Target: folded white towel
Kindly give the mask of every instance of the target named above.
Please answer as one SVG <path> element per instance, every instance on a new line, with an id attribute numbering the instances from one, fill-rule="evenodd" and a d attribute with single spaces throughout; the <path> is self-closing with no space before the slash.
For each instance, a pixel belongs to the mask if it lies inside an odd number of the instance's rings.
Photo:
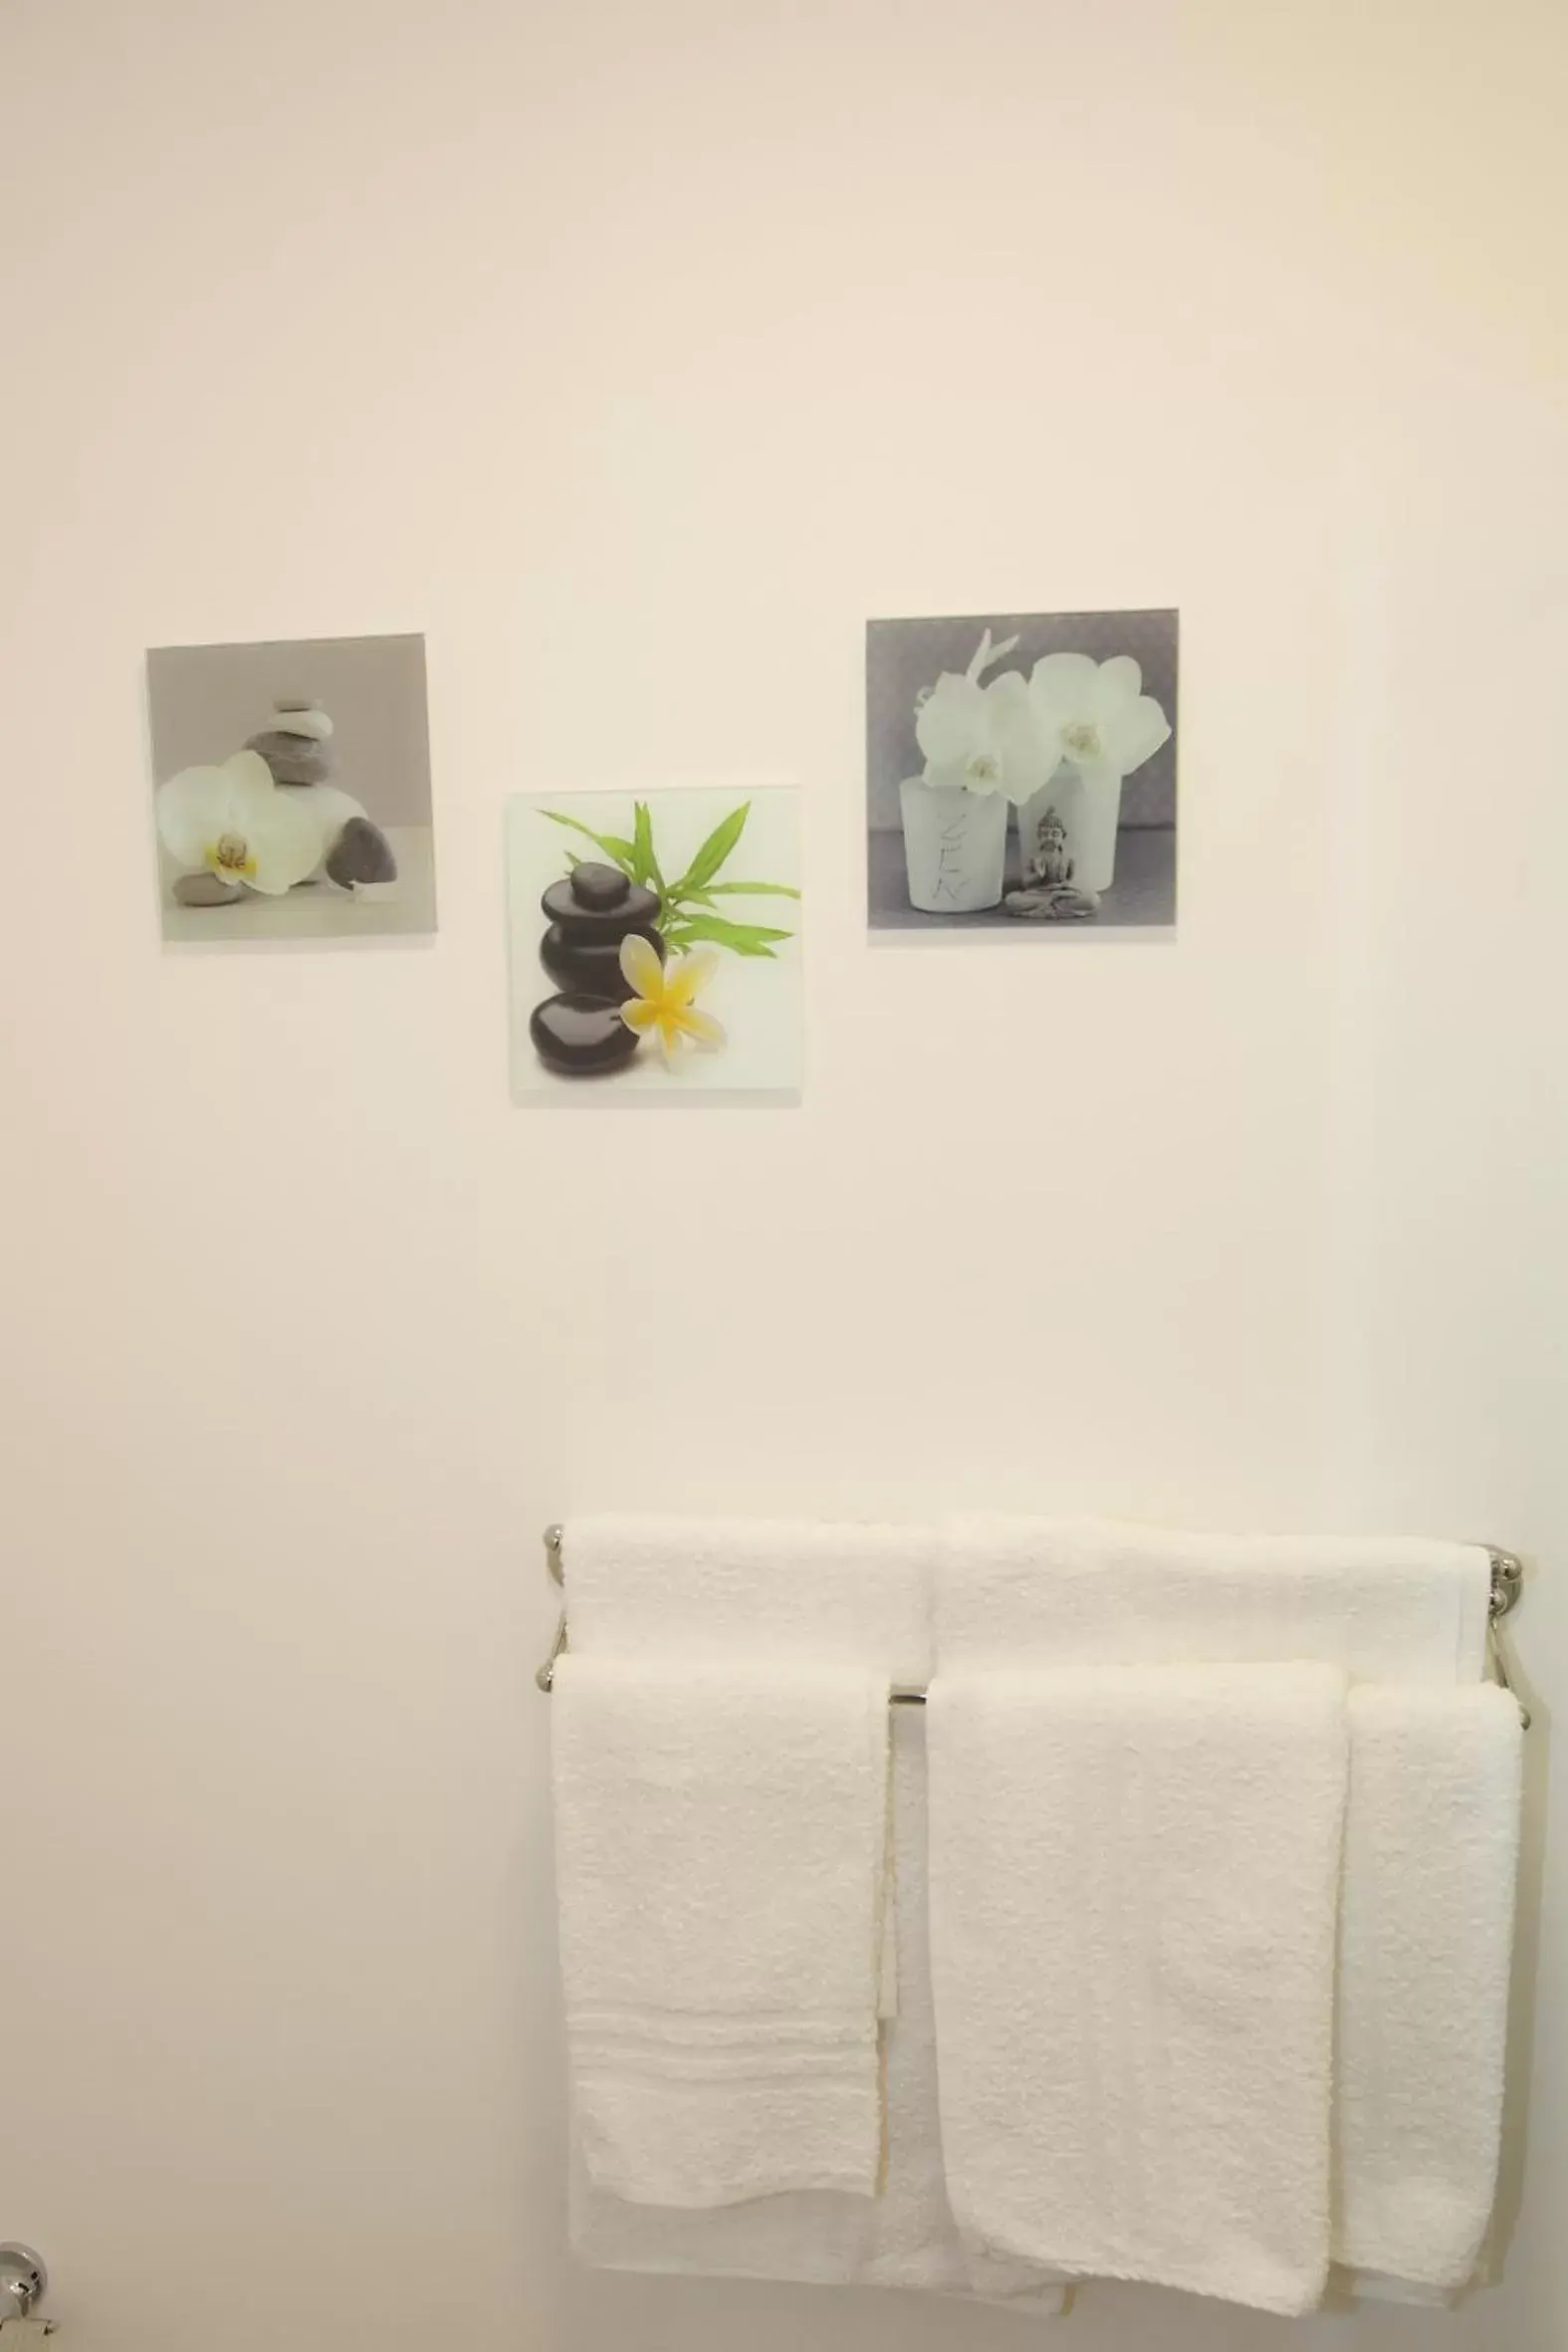
<path id="1" fill-rule="evenodd" d="M 604 1516 L 570 1521 L 563 1534 L 573 1651 L 640 1658 L 746 1659 L 861 1667 L 897 1682 L 925 1683 L 931 1666 L 930 1573 L 937 1542 L 934 1531 L 874 1524 L 682 1520 Z"/>
<path id="2" fill-rule="evenodd" d="M 1334 1941 L 1347 1752 L 1344 1677 L 1322 1666 L 939 1673 L 930 1701 L 932 1962 L 948 2186 L 959 2225 L 972 2246 L 1081 2275 L 1149 2280 L 1292 2314 L 1311 2308 L 1325 2285 L 1329 2246 L 1329 2116 Z"/>
<path id="3" fill-rule="evenodd" d="M 776 2192 L 826 2189 L 874 2193 L 883 2141 L 877 2033 L 888 1811 L 887 1682 L 853 1668 L 752 1667 L 687 1659 L 680 1669 L 568 1654 L 558 1663 L 552 1726 L 561 1955 L 575 2124 L 590 2178 L 625 2199 L 669 2206 L 713 2206 Z"/>
<path id="4" fill-rule="evenodd" d="M 1350 1695 L 1351 1760 L 1340 1936 L 1334 2252 L 1339 2262 L 1384 2275 L 1377 2292 L 1454 2291 L 1470 2279 L 1488 2224 L 1497 2166 L 1520 1797 L 1521 1726 L 1516 1702 L 1492 1685 L 1446 1692 L 1370 1687 Z"/>
<path id="5" fill-rule="evenodd" d="M 1109 1522 L 976 1517 L 949 1523 L 937 1592 L 937 1651 L 942 1663 L 1017 1660 L 1021 1650 L 1057 1667 L 1078 1663 L 1218 1664 L 1300 1660 L 1335 1665 L 1357 1680 L 1450 1685 L 1482 1676 L 1490 1570 L 1482 1547 L 1410 1538 L 1316 1538 L 1199 1534 Z"/>

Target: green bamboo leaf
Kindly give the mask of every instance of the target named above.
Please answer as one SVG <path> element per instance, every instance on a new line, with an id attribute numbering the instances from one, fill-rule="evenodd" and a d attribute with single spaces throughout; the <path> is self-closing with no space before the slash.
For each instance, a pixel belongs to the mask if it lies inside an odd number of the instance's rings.
<path id="1" fill-rule="evenodd" d="M 692 887 L 708 884 L 719 871 L 739 840 L 747 823 L 751 805 L 749 801 L 733 812 L 717 825 L 697 851 L 686 873 L 675 886 L 673 894 L 678 897 Z"/>
<path id="2" fill-rule="evenodd" d="M 725 881 L 712 884 L 712 894 L 773 895 L 786 896 L 798 900 L 801 894 L 799 888 L 771 882 L 745 881 Z"/>
<path id="3" fill-rule="evenodd" d="M 653 877 L 655 869 L 650 812 L 646 803 L 634 803 L 633 859 L 630 878 L 637 884 L 646 886 Z"/>
<path id="4" fill-rule="evenodd" d="M 540 812 L 550 821 L 578 832 L 594 842 L 614 863 L 631 876 L 636 853 L 632 842 L 620 836 L 600 833 L 570 816 L 549 810 Z"/>
<path id="5" fill-rule="evenodd" d="M 735 923 L 713 915 L 697 914 L 682 918 L 682 929 L 688 938 L 725 947 L 739 955 L 772 958 L 774 951 L 772 943 L 790 939 L 794 935 L 788 931 L 765 926 Z"/>

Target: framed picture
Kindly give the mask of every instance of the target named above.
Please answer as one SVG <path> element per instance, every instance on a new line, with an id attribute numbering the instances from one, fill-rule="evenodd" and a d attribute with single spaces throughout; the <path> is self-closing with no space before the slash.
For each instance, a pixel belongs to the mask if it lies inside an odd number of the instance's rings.
<path id="1" fill-rule="evenodd" d="M 976 933 L 1049 937 L 1175 925 L 1177 888 L 1178 613 L 1173 609 L 872 620 L 867 627 L 867 917 L 873 934 Z"/>
<path id="2" fill-rule="evenodd" d="M 163 647 L 146 655 L 160 913 L 168 943 L 350 940 L 433 932 L 436 913 L 424 640 L 416 634 Z"/>
<path id="3" fill-rule="evenodd" d="M 662 789 L 647 792 L 521 796 L 509 801 L 507 818 L 512 1094 L 517 1103 L 568 1106 L 790 1103 L 798 1101 L 801 1075 L 800 853 L 798 795 L 794 790 Z"/>

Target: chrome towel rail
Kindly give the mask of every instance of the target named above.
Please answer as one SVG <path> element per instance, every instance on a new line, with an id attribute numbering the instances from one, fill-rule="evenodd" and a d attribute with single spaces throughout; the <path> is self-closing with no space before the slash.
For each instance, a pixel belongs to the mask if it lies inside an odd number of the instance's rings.
<path id="1" fill-rule="evenodd" d="M 1530 1727 L 1530 1712 L 1516 1691 L 1509 1672 L 1501 1632 L 1501 1621 L 1515 1605 L 1522 1589 L 1523 1569 L 1519 1557 L 1506 1549 L 1484 1544 L 1490 1563 L 1490 1588 L 1486 1634 L 1487 1657 L 1494 1681 L 1516 1699 L 1524 1729 Z M 569 1649 L 567 1611 L 562 1605 L 551 1651 L 535 1677 L 538 1689 L 548 1696 L 554 1687 L 556 1661 Z M 548 1572 L 559 1587 L 564 1588 L 563 1527 L 554 1523 L 543 1531 Z M 888 1700 L 892 1706 L 924 1706 L 928 1695 L 923 1687 L 893 1685 Z"/>

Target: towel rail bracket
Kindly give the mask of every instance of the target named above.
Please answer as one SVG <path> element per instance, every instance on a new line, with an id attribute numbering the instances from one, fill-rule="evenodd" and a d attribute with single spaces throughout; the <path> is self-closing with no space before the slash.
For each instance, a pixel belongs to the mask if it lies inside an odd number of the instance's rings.
<path id="1" fill-rule="evenodd" d="M 1513 1698 L 1519 1710 L 1522 1728 L 1527 1731 L 1532 1721 L 1530 1709 L 1515 1687 L 1510 1673 L 1501 1622 L 1509 1614 L 1520 1598 L 1523 1580 L 1522 1563 L 1517 1555 L 1495 1546 L 1487 1546 L 1491 1567 L 1491 1579 L 1486 1628 L 1487 1659 L 1494 1681 Z"/>

